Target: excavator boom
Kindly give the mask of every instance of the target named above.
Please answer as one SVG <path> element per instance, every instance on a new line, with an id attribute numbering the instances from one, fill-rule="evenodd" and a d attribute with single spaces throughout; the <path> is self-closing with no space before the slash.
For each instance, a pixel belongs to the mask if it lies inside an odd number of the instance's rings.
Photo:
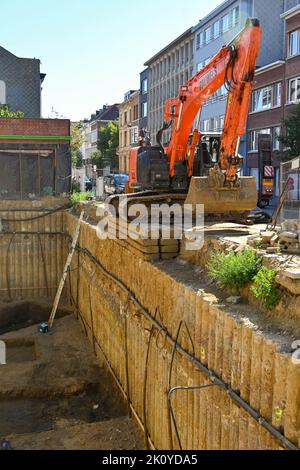
<path id="1" fill-rule="evenodd" d="M 207 65 L 184 84 L 180 89 L 179 97 L 166 101 L 165 122 L 173 121 L 173 129 L 171 139 L 166 151 L 170 164 L 170 175 L 174 176 L 176 163 L 185 160 L 189 150 L 188 145 L 190 133 L 197 115 L 200 116 L 202 107 L 205 103 L 224 83 L 228 90 L 228 95 L 224 126 L 221 142 L 221 153 L 220 168 L 227 171 L 227 175 L 232 181 L 232 157 L 238 157 L 239 142 L 246 130 L 246 125 L 256 65 L 261 43 L 261 28 L 257 19 L 248 19 L 246 26 L 228 45 L 223 47 L 219 52 Z M 193 161 L 189 160 L 189 167 L 190 176 L 192 176 Z"/>

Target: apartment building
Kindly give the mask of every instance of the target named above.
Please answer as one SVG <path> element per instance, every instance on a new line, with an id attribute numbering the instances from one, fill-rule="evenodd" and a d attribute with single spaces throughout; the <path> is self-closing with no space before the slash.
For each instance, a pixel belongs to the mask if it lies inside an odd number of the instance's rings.
<path id="1" fill-rule="evenodd" d="M 283 150 L 282 146 L 277 137 L 282 133 L 283 121 L 296 104 L 300 103 L 300 2 L 296 0 L 288 0 L 284 2 L 284 11 L 280 16 L 285 32 L 283 40 L 283 46 L 284 54 L 282 59 L 268 64 L 257 71 L 255 88 L 253 93 L 248 126 L 248 150 L 247 165 L 248 173 L 258 177 L 258 135 L 262 133 L 271 135 L 273 144 L 273 162 L 275 167 L 276 185 L 276 195 L 279 195 L 280 164 L 276 157 L 276 152 Z"/>
<path id="2" fill-rule="evenodd" d="M 111 122 L 118 122 L 119 116 L 119 111 L 118 104 L 111 105 L 105 105 L 94 113 L 89 120 L 85 120 L 82 127 L 83 139 L 83 143 L 81 149 L 82 154 L 84 160 L 88 160 L 98 149 L 99 132 L 100 128 L 107 126 Z"/>
<path id="3" fill-rule="evenodd" d="M 41 86 L 46 75 L 40 72 L 40 59 L 20 58 L 0 46 L 0 106 L 5 104 L 8 105 L 11 111 L 23 111 L 25 118 L 41 118 Z"/>
<path id="4" fill-rule="evenodd" d="M 178 95 L 179 87 L 189 78 L 193 75 L 194 63 L 193 53 L 194 49 L 194 34 L 192 28 L 190 28 L 147 61 L 145 64 L 149 69 L 148 74 L 148 127 L 150 132 L 152 143 L 156 144 L 156 135 L 158 131 L 162 126 L 164 119 L 165 103 L 167 99 Z M 168 141 L 169 133 L 165 133 L 165 140 Z"/>
<path id="5" fill-rule="evenodd" d="M 248 17 L 259 17 L 263 30 L 263 34 L 262 45 L 258 62 L 258 66 L 263 66 L 269 63 L 282 59 L 283 53 L 283 25 L 280 16 L 283 10 L 283 0 L 227 0 L 205 17 L 192 29 L 195 36 L 194 47 L 194 72 L 201 70 L 218 52 L 222 46 L 228 44 L 244 26 Z M 201 131 L 220 131 L 223 129 L 227 98 L 227 92 L 225 87 L 222 87 L 207 101 L 203 107 L 201 115 Z M 240 153 L 246 156 L 247 150 L 246 135 L 241 141 Z"/>
<path id="6" fill-rule="evenodd" d="M 129 170 L 129 159 L 130 149 L 138 145 L 140 117 L 139 111 L 140 105 L 140 90 L 131 90 L 125 94 L 123 103 L 119 104 L 119 164 L 120 172 L 123 173 L 128 174 Z"/>

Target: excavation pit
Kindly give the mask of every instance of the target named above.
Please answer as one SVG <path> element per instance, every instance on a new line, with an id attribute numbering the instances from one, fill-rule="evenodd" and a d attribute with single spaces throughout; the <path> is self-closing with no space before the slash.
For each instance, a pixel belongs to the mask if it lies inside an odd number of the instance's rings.
<path id="1" fill-rule="evenodd" d="M 5 342 L 6 348 L 6 362 L 9 366 L 9 364 L 13 364 L 27 362 L 31 362 L 36 360 L 35 341 L 29 339 L 21 341 L 20 340 L 14 341 L 13 339 Z"/>
<path id="2" fill-rule="evenodd" d="M 13 449 L 28 450 L 70 450 L 74 449 L 87 450 L 127 450 L 143 448 L 142 440 L 131 420 L 127 416 L 127 408 L 109 374 L 99 365 L 87 340 L 84 336 L 79 323 L 72 314 L 56 320 L 50 334 L 44 335 L 39 333 L 37 324 L 0 335 L 0 341 L 4 341 L 7 347 L 7 364 L 0 367 L 0 439 L 9 441 Z"/>
<path id="3" fill-rule="evenodd" d="M 18 301 L 12 302 L 4 302 L 0 303 L 0 335 L 13 331 L 17 331 L 24 328 L 47 321 L 51 311 L 52 306 L 50 302 L 24 301 Z M 60 308 L 57 313 L 57 318 L 61 318 L 71 313 L 71 310 L 67 308 Z"/>

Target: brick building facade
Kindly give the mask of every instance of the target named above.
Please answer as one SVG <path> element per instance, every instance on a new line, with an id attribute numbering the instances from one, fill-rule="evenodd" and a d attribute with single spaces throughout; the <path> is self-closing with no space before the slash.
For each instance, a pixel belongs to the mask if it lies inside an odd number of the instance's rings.
<path id="1" fill-rule="evenodd" d="M 41 85 L 46 75 L 40 73 L 40 60 L 36 59 L 19 58 L 0 46 L 0 105 L 7 104 L 11 111 L 23 111 L 26 118 L 41 118 Z"/>
<path id="2" fill-rule="evenodd" d="M 300 102 L 300 5 L 296 5 L 284 12 L 281 16 L 284 25 L 285 35 L 283 42 L 284 46 L 284 52 L 283 59 L 267 65 L 257 70 L 256 77 L 256 81 L 253 93 L 248 125 L 248 154 L 247 161 L 248 173 L 254 176 L 258 176 L 258 135 L 262 133 L 267 134 L 271 134 L 273 145 L 273 159 L 276 172 L 276 196 L 278 196 L 280 191 L 279 185 L 280 173 L 279 169 L 280 165 L 275 153 L 283 149 L 277 137 L 283 133 L 283 121 L 296 104 Z M 291 1 L 286 3 L 291 5 Z"/>
<path id="3" fill-rule="evenodd" d="M 137 146 L 139 134 L 139 124 L 140 115 L 139 111 L 140 103 L 140 91 L 131 90 L 125 94 L 124 102 L 119 105 L 119 164 L 120 172 L 123 173 L 128 174 L 129 170 L 129 154 L 131 148 Z"/>

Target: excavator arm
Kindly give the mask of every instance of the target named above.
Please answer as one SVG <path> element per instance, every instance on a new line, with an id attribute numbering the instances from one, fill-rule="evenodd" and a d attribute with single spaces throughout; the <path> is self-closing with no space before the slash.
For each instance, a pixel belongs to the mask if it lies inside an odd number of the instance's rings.
<path id="1" fill-rule="evenodd" d="M 226 111 L 221 141 L 219 167 L 225 173 L 224 186 L 228 185 L 232 186 L 238 184 L 238 173 L 241 160 L 238 154 L 240 139 L 245 133 L 248 113 L 256 65 L 261 43 L 261 28 L 258 19 L 248 19 L 246 26 L 228 45 L 223 47 L 207 66 L 197 73 L 182 86 L 178 98 L 167 100 L 165 114 L 165 129 L 173 123 L 172 135 L 166 151 L 168 158 L 171 178 L 175 176 L 175 164 L 187 160 L 188 170 L 188 176 L 193 176 L 193 168 L 195 149 L 200 137 L 199 124 L 202 106 L 224 84 L 228 90 L 228 95 Z M 197 125 L 193 132 L 192 140 L 189 145 L 189 138 L 196 119 Z"/>

